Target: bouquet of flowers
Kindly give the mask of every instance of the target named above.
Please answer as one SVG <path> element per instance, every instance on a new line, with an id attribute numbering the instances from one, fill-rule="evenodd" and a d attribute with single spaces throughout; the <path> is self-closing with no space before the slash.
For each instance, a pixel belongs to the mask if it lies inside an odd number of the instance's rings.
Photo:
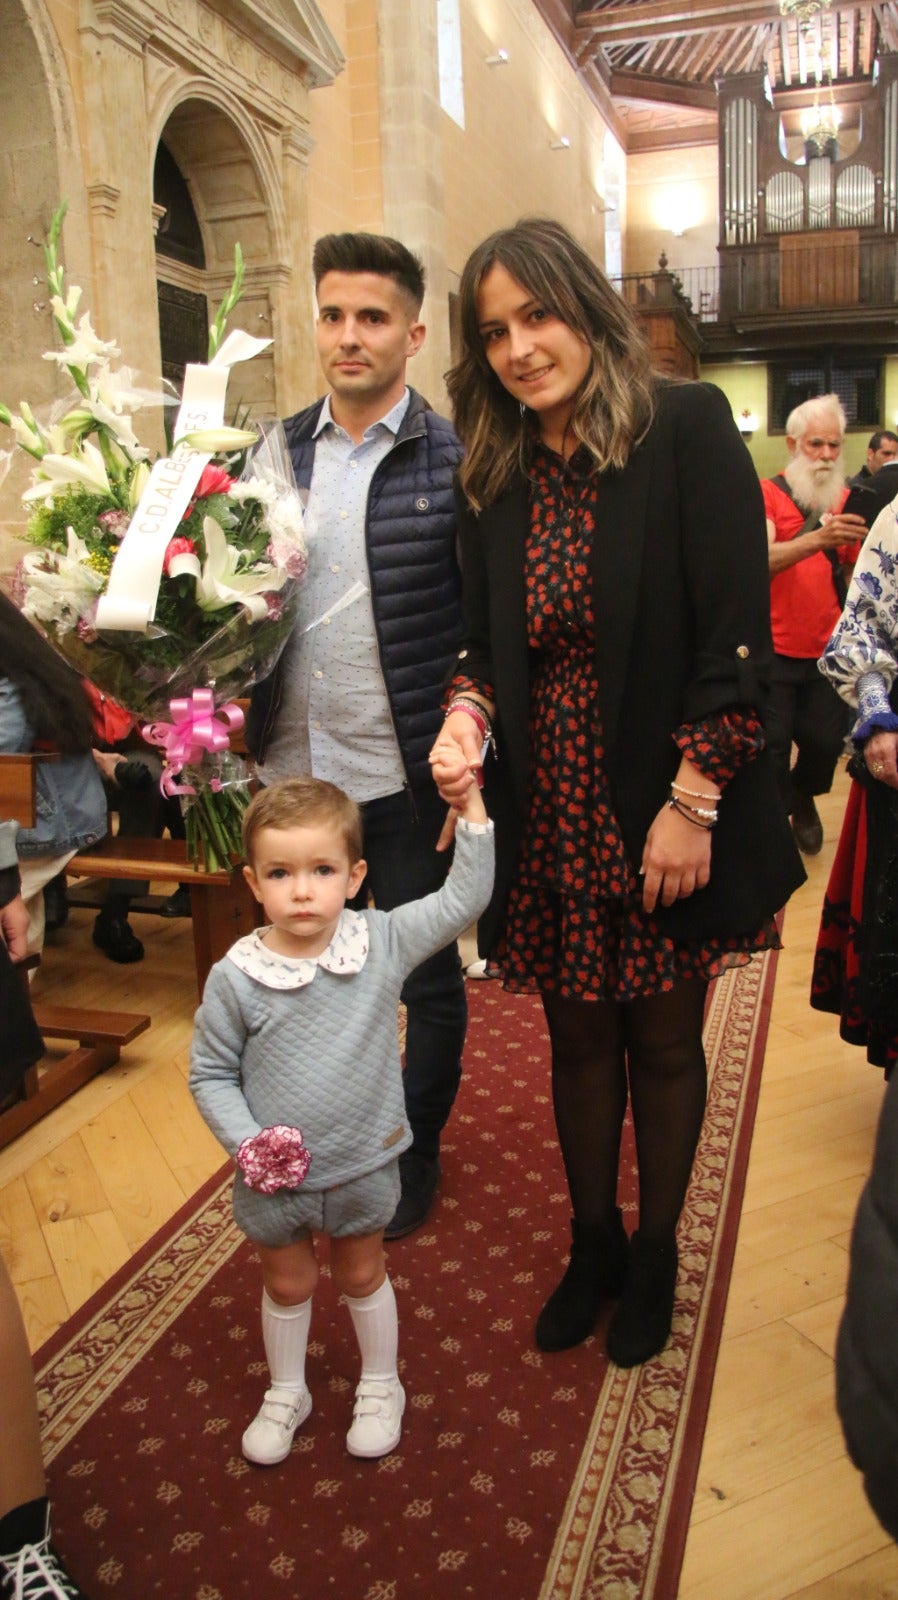
<path id="1" fill-rule="evenodd" d="M 234 281 L 210 328 L 208 364 L 188 366 L 170 452 L 153 463 L 132 428 L 135 412 L 164 398 L 141 389 L 129 368 L 111 364 L 121 351 L 95 334 L 87 313 L 75 320 L 82 291 L 66 287 L 58 252 L 65 205 L 55 213 L 45 249 L 51 303 L 62 349 L 45 354 L 68 372 L 77 392 L 40 422 L 24 401 L 16 415 L 0 405 L 0 418 L 35 463 L 23 500 L 30 511 L 26 537 L 36 548 L 21 559 L 13 597 L 76 670 L 148 725 L 140 731 L 166 752 L 165 789 L 184 796 L 190 859 L 210 871 L 229 866 L 240 849 L 240 821 L 249 797 L 245 764 L 230 751 L 230 735 L 243 724 L 240 708 L 228 702 L 270 672 L 295 623 L 298 594 L 308 563 L 302 508 L 279 423 L 267 431 L 224 426 L 225 393 L 230 366 L 257 354 L 270 343 L 236 331 L 224 337 L 225 322 L 242 295 L 243 260 L 236 247 Z"/>

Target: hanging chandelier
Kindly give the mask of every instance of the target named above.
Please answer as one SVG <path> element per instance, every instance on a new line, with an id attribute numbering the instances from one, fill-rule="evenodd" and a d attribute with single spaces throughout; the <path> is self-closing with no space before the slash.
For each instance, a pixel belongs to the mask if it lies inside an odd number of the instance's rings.
<path id="1" fill-rule="evenodd" d="M 801 129 L 806 146 L 810 146 L 815 155 L 827 155 L 833 160 L 837 159 L 837 144 L 840 121 L 839 109 L 830 98 L 829 104 L 820 104 L 819 95 L 815 93 L 813 106 L 804 111 L 801 116 Z"/>

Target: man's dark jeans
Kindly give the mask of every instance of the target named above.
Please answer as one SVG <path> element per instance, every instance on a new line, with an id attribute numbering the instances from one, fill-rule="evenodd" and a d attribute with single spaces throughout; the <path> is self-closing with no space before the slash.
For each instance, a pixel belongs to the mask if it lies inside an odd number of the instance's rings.
<path id="1" fill-rule="evenodd" d="M 767 746 L 775 764 L 779 786 L 786 809 L 792 813 L 795 795 L 814 796 L 830 792 L 836 767 L 853 719 L 849 708 L 829 682 L 819 672 L 816 661 L 775 655 L 765 718 Z M 797 759 L 790 772 L 792 744 L 797 747 Z"/>
<path id="2" fill-rule="evenodd" d="M 447 1121 L 459 1086 L 467 1018 L 466 987 L 455 941 L 417 968 L 408 978 L 401 993 L 407 1012 L 404 1088 L 407 1114 L 414 1138 L 414 1150 L 424 1157 L 437 1157 L 441 1132 Z M 451 852 L 436 853 L 435 848 L 447 811 L 435 790 L 416 793 L 403 792 L 362 805 L 367 878 L 352 905 L 364 908 L 368 894 L 382 911 L 439 890 L 447 874 Z"/>

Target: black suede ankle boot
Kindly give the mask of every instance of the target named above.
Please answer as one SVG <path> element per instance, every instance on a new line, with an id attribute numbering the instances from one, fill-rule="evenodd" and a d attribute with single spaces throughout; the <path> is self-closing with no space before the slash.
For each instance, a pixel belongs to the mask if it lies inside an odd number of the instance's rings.
<path id="1" fill-rule="evenodd" d="M 615 1298 L 621 1291 L 626 1277 L 628 1242 L 620 1211 L 616 1209 L 611 1220 L 599 1225 L 585 1225 L 571 1218 L 572 1243 L 569 1262 L 562 1279 L 540 1312 L 534 1329 L 537 1347 L 548 1352 L 570 1348 L 582 1342 L 593 1332 L 602 1301 Z"/>
<path id="2" fill-rule="evenodd" d="M 631 1237 L 626 1279 L 622 1294 L 608 1328 L 606 1347 L 609 1358 L 620 1367 L 629 1368 L 643 1363 L 661 1350 L 667 1341 L 671 1329 L 678 1264 L 678 1254 L 675 1239 L 643 1240 L 638 1231 Z"/>

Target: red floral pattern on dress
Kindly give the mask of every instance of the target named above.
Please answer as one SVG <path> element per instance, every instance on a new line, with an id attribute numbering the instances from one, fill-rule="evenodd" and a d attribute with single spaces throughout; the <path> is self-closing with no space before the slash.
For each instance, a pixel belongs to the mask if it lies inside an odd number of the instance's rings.
<path id="1" fill-rule="evenodd" d="M 752 935 L 711 939 L 700 945 L 671 939 L 641 907 L 641 883 L 612 809 L 599 716 L 590 556 L 597 518 L 596 476 L 581 470 L 576 456 L 568 463 L 536 444 L 532 460 L 531 522 L 525 556 L 527 622 L 531 657 L 531 790 L 529 819 L 507 907 L 504 933 L 495 954 L 503 968 L 504 987 L 517 992 L 544 991 L 574 998 L 627 1000 L 669 990 L 686 977 L 710 978 L 757 951 L 780 946 L 772 920 Z M 673 736 L 681 752 L 713 782 L 723 785 L 763 746 L 761 729 L 756 716 L 733 709 L 677 729 Z M 484 686 L 465 678 L 465 686 L 483 693 Z"/>

